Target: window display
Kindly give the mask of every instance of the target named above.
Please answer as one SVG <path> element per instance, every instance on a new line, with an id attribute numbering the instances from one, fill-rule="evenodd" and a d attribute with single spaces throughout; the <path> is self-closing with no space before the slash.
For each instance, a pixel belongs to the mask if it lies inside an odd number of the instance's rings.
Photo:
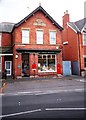
<path id="1" fill-rule="evenodd" d="M 43 72 L 41 71 L 46 72 L 55 72 L 55 62 L 56 58 L 55 60 L 55 55 L 50 55 L 52 54 L 47 55 L 41 54 L 43 55 L 38 55 L 38 72 Z"/>

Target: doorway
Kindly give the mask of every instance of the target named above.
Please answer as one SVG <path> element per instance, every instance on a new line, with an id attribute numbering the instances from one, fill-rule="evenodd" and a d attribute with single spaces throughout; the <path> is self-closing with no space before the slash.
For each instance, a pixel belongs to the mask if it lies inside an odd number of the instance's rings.
<path id="1" fill-rule="evenodd" d="M 72 66 L 73 64 L 72 69 L 73 76 L 74 75 L 79 75 L 79 66 L 78 61 L 73 61 Z"/>
<path id="2" fill-rule="evenodd" d="M 5 61 L 5 68 L 7 71 L 7 76 L 11 76 L 12 72 L 12 61 Z"/>
<path id="3" fill-rule="evenodd" d="M 24 53 L 23 55 L 22 53 L 22 76 L 25 77 L 29 77 L 29 54 Z"/>

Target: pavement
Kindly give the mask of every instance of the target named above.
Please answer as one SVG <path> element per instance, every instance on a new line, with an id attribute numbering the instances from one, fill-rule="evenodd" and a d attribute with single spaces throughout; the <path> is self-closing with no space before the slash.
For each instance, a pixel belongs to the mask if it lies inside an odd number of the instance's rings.
<path id="1" fill-rule="evenodd" d="M 10 95 L 15 94 L 13 95 L 24 94 L 46 94 L 44 93 L 48 94 L 46 93 L 64 92 L 62 91 L 66 92 L 69 91 L 69 92 L 73 91 L 77 91 L 84 90 L 84 86 L 86 82 L 86 77 L 82 78 L 84 77 L 79 76 L 75 76 L 71 75 L 73 76 L 69 76 L 53 77 L 37 78 L 30 78 L 26 77 L 28 78 L 16 79 L 11 79 L 3 80 L 3 84 L 2 86 L 1 84 L 0 92 L 1 94 L 5 94 L 6 96 L 6 94 Z M 2 80 L 0 80 L 0 85 L 2 81 Z"/>

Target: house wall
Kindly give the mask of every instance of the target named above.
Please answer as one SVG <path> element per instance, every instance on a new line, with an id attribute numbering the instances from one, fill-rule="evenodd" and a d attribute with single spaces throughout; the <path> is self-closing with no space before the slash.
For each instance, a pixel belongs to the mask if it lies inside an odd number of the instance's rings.
<path id="1" fill-rule="evenodd" d="M 63 60 L 67 61 L 66 60 L 73 62 L 76 61 L 78 62 L 79 76 L 81 72 L 81 69 L 84 69 L 84 57 L 82 56 L 86 55 L 86 47 L 84 46 L 83 45 L 83 40 L 82 33 L 77 33 L 77 31 L 76 31 L 71 27 L 70 26 L 69 24 L 68 26 L 68 22 L 70 22 L 69 19 L 69 14 L 64 14 L 63 19 L 63 24 L 64 30 L 62 31 L 63 37 L 63 43 L 66 42 L 68 42 L 68 44 L 63 45 Z"/>
<path id="2" fill-rule="evenodd" d="M 35 14 L 19 26 L 18 27 L 14 29 L 13 34 L 13 42 L 14 46 L 13 51 L 14 56 L 13 60 L 14 66 L 13 64 L 14 68 L 15 75 L 16 78 L 16 76 L 20 76 L 21 74 L 21 72 L 22 70 L 18 68 L 18 64 L 23 64 L 21 63 L 22 61 L 22 57 L 18 57 L 18 59 L 16 59 L 16 54 L 19 54 L 16 51 L 17 48 L 28 49 L 37 49 L 52 50 L 53 52 L 53 48 L 55 50 L 57 45 L 60 44 L 62 44 L 61 38 L 61 36 L 62 38 L 61 33 L 51 21 L 41 12 L 38 12 Z M 30 32 L 30 43 L 28 44 L 22 44 L 22 29 L 24 29 L 25 28 L 29 28 Z M 43 35 L 44 43 L 41 45 L 37 45 L 36 42 L 36 30 L 38 29 L 42 29 L 43 31 Z M 56 37 L 56 45 L 50 45 L 49 36 L 49 31 L 51 30 L 55 30 L 57 32 Z M 29 60 L 30 71 L 30 75 L 33 75 L 34 73 L 34 71 L 32 71 L 33 58 L 33 54 L 30 54 L 29 56 L 30 62 Z M 47 26 L 42 26 L 34 25 L 34 23 L 35 23 L 37 19 L 41 19 L 44 23 Z M 58 56 L 59 57 L 61 58 L 58 58 L 60 64 L 62 65 L 62 54 L 61 52 Z M 37 67 L 38 61 L 38 56 L 39 55 L 35 54 L 36 65 Z M 38 74 L 38 72 L 36 69 L 35 74 Z M 19 71 L 17 72 L 15 72 L 15 71 Z"/>
<path id="3" fill-rule="evenodd" d="M 68 44 L 63 45 L 63 60 L 67 60 L 74 61 L 78 60 L 78 40 L 77 42 L 78 37 L 76 33 L 75 34 L 75 30 L 74 32 L 69 26 L 68 28 L 63 30 L 63 43 L 66 42 L 68 42 Z"/>
<path id="4" fill-rule="evenodd" d="M 11 34 L 9 33 L 2 33 L 2 47 L 11 46 L 11 42 L 12 44 L 11 39 Z"/>
<path id="5" fill-rule="evenodd" d="M 5 52 L 4 54 L 4 51 L 8 49 L 8 48 L 13 46 L 12 45 L 11 33 L 3 32 L 2 33 L 2 39 L 1 37 L 2 41 L 1 43 L 2 51 L 2 75 L 3 75 L 5 68 L 5 61 L 12 61 L 12 56 L 8 56 L 7 54 L 10 54 Z"/>

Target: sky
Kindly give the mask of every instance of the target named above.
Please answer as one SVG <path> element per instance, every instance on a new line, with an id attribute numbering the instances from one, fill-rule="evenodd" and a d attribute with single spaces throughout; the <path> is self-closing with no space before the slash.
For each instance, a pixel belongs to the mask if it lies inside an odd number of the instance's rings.
<path id="1" fill-rule="evenodd" d="M 84 3 L 86 0 L 0 0 L 0 22 L 9 22 L 16 23 L 20 21 L 35 9 L 39 6 L 39 3 L 41 3 L 41 5 L 46 11 L 51 16 L 52 16 L 55 21 L 62 26 L 62 16 L 63 16 L 65 11 L 68 10 L 68 12 L 70 15 L 70 21 L 73 22 L 77 21 L 83 18 L 84 18 Z"/>

